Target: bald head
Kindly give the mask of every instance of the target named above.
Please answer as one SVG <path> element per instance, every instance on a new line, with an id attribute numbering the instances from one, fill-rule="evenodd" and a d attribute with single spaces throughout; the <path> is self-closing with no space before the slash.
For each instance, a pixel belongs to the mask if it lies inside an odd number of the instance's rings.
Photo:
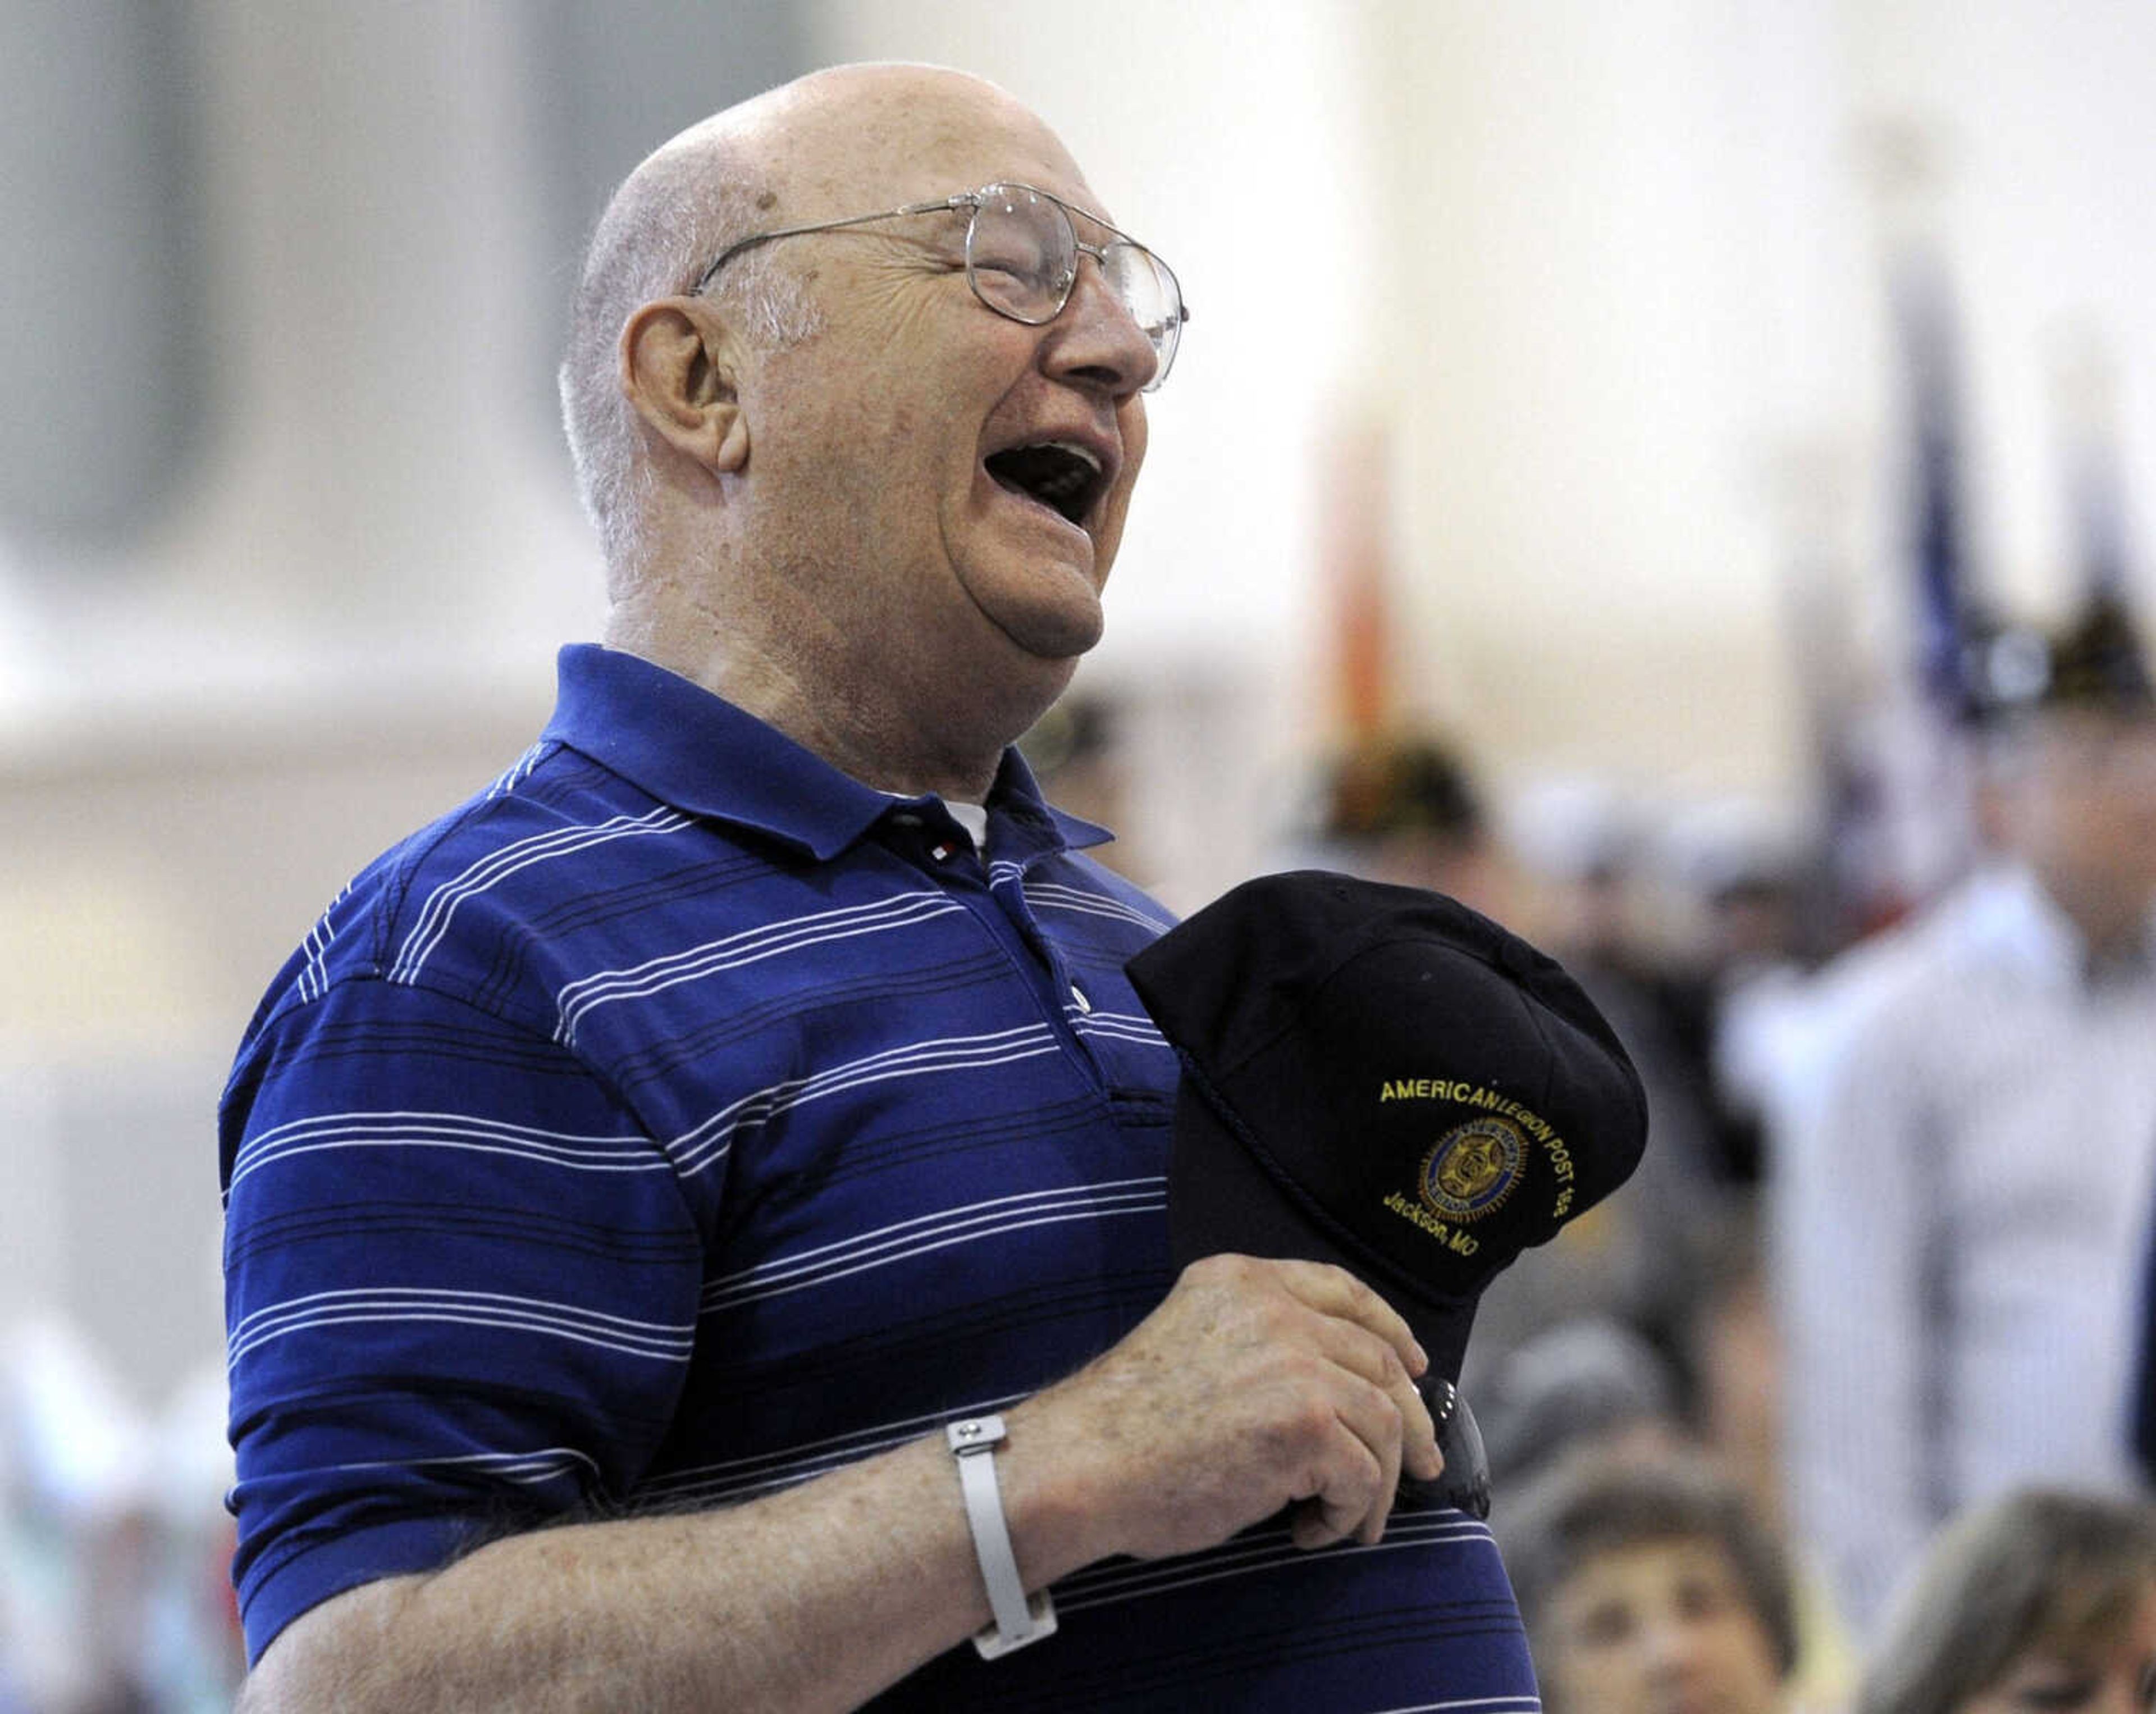
<path id="1" fill-rule="evenodd" d="M 806 75 L 721 114 L 713 124 L 760 162 L 783 206 L 771 211 L 786 222 L 819 220 L 883 198 L 902 200 L 938 193 L 954 169 L 968 184 L 1011 170 L 1014 149 L 1053 179 L 1081 180 L 1078 167 L 1038 116 L 988 80 L 931 64 L 843 64 Z"/>
<path id="2" fill-rule="evenodd" d="M 620 332 L 639 306 L 690 290 L 712 258 L 743 237 L 778 227 L 844 214 L 980 182 L 1007 170 L 1008 147 L 991 157 L 979 147 L 983 136 L 1005 137 L 1058 177 L 1079 178 L 1067 152 L 1039 119 L 994 84 L 959 71 L 916 64 L 875 64 L 825 68 L 746 100 L 682 131 L 654 151 L 629 175 L 603 213 L 585 258 L 559 378 L 564 421 L 583 505 L 600 534 L 612 581 L 634 575 L 643 553 L 638 514 L 649 488 L 650 463 L 621 383 Z M 745 340 L 769 349 L 795 344 L 817 331 L 818 310 L 800 275 L 775 248 L 755 248 L 732 261 L 710 287 Z M 979 172 L 952 180 L 942 162 L 980 154 Z"/>
<path id="3" fill-rule="evenodd" d="M 1037 116 L 998 86 L 976 76 L 946 68 L 912 64 L 870 64 L 826 68 L 751 99 L 684 132 L 656 152 L 637 172 L 663 165 L 678 152 L 693 161 L 716 147 L 731 152 L 736 162 L 753 162 L 777 201 L 762 213 L 783 224 L 826 217 L 863 194 L 906 194 L 902 178 L 907 163 L 948 154 L 990 134 L 1027 140 L 1046 161 L 1075 178 L 1077 171 L 1060 144 Z"/>

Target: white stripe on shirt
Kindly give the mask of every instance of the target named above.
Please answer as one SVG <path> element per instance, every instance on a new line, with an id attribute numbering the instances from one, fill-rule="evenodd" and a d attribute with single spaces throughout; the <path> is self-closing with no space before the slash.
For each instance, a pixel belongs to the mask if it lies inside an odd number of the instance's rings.
<path id="1" fill-rule="evenodd" d="M 875 1082 L 939 1072 L 979 1069 L 1061 1051 L 1047 1023 L 1035 1023 L 978 1036 L 929 1039 L 888 1049 L 802 1078 L 772 1085 L 737 1099 L 690 1130 L 662 1145 L 683 1178 L 701 1171 L 724 1157 L 739 1131 L 760 1128 L 773 1118 L 804 1104 Z"/>
<path id="2" fill-rule="evenodd" d="M 275 1161 L 324 1150 L 359 1147 L 436 1148 L 505 1155 L 569 1170 L 615 1172 L 668 1170 L 670 1164 L 640 1133 L 619 1135 L 561 1133 L 449 1113 L 357 1111 L 312 1115 L 262 1132 L 248 1141 L 235 1157 L 229 1184 L 236 1186 L 249 1173 Z"/>
<path id="3" fill-rule="evenodd" d="M 480 858 L 455 878 L 438 886 L 429 896 L 389 972 L 388 981 L 408 985 L 415 981 L 425 960 L 444 935 L 456 908 L 464 900 L 483 893 L 518 871 L 552 858 L 569 856 L 622 837 L 671 833 L 695 826 L 693 818 L 663 806 L 639 817 L 615 816 L 603 823 L 557 828 L 505 846 Z"/>
<path id="4" fill-rule="evenodd" d="M 792 1255 L 778 1257 L 750 1269 L 712 1281 L 704 1290 L 701 1306 L 707 1314 L 830 1281 L 952 1247 L 1041 1225 L 1165 1210 L 1165 1177 L 1149 1176 L 1004 1197 L 926 1215 Z"/>
<path id="5" fill-rule="evenodd" d="M 650 996 L 678 984 L 839 939 L 905 927 L 965 908 L 937 891 L 916 891 L 864 905 L 817 913 L 762 925 L 625 969 L 595 972 L 564 986 L 556 998 L 559 1014 L 556 1038 L 568 1042 L 584 1013 L 599 1005 Z"/>
<path id="6" fill-rule="evenodd" d="M 1024 891 L 1029 904 L 1120 919 L 1164 934 L 1171 924 L 1117 900 L 1060 883 L 1044 882 L 1028 882 Z"/>

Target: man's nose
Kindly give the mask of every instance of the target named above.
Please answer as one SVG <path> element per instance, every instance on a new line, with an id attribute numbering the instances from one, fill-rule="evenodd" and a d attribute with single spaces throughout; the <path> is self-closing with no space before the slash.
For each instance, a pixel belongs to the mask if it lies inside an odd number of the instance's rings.
<path id="1" fill-rule="evenodd" d="M 1096 257 L 1081 253 L 1069 300 L 1050 327 L 1044 356 L 1051 373 L 1060 378 L 1084 380 L 1119 396 L 1140 390 L 1153 378 L 1159 362 L 1152 343 L 1109 283 Z"/>
<path id="2" fill-rule="evenodd" d="M 1695 1671 L 1702 1655 L 1702 1636 L 1700 1626 L 1680 1614 L 1661 1615 L 1644 1625 L 1640 1639 L 1641 1652 L 1653 1677 L 1661 1681 L 1681 1681 Z"/>

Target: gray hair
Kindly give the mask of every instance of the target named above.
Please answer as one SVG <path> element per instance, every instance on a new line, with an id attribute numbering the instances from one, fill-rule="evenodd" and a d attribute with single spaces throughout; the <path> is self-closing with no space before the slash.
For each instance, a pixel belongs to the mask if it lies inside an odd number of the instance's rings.
<path id="1" fill-rule="evenodd" d="M 598 222 L 582 270 L 557 379 L 564 425 L 582 504 L 598 532 L 613 579 L 634 575 L 644 552 L 641 525 L 653 479 L 638 418 L 621 388 L 619 347 L 622 329 L 636 308 L 655 299 L 690 292 L 714 255 L 753 230 L 773 200 L 770 186 L 745 152 L 708 121 L 675 139 L 646 160 L 620 187 Z M 748 250 L 714 282 L 709 294 L 730 310 L 737 329 L 752 347 L 771 350 L 798 342 L 814 333 L 821 320 L 798 275 L 780 265 L 773 246 Z"/>
<path id="2" fill-rule="evenodd" d="M 2041 1645 L 2071 1647 L 2101 1641 L 2128 1619 L 2143 1589 L 2156 1578 L 2156 1511 L 2143 1502 L 2053 1490 L 2026 1490 L 1958 1517 L 1939 1534 L 1891 1613 L 1855 1699 L 1856 1714 L 1948 1714 L 1995 1682 L 2028 1649 Z"/>

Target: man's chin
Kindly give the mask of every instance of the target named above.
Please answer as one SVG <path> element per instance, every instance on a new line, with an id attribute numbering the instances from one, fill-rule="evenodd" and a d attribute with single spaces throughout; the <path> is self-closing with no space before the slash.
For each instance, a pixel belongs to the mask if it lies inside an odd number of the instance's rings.
<path id="1" fill-rule="evenodd" d="M 996 591 L 989 600 L 976 594 L 977 605 L 991 623 L 1022 651 L 1046 663 L 1063 663 L 1070 667 L 1099 643 L 1106 625 L 1101 602 L 1088 580 L 1073 569 L 1061 566 L 1041 576 L 1038 587 L 1021 592 Z"/>
<path id="2" fill-rule="evenodd" d="M 1023 650 L 1043 661 L 1074 670 L 1079 659 L 1098 644 L 1103 634 L 1104 625 L 1097 608 L 1089 621 L 1060 617 L 1004 626 L 1006 633 Z"/>

